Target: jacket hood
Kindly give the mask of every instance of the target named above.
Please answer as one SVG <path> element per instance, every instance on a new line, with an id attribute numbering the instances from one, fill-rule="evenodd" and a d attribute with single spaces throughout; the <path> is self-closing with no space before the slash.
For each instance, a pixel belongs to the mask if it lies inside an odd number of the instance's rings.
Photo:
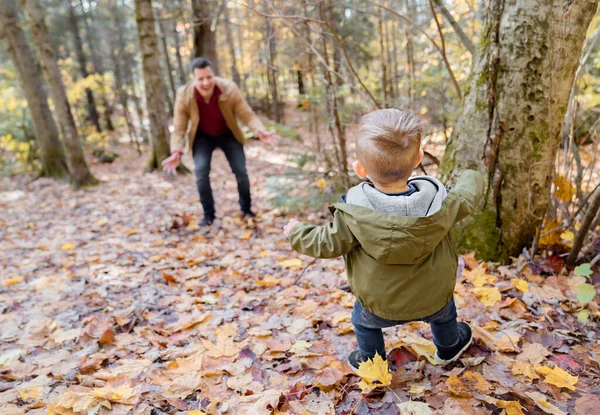
<path id="1" fill-rule="evenodd" d="M 452 208 L 460 201 L 451 192 L 438 210 L 430 216 L 421 217 L 415 216 L 398 216 L 376 211 L 368 208 L 347 203 L 337 203 L 330 208 L 334 214 L 342 214 L 344 221 L 365 252 L 379 262 L 390 265 L 399 265 L 418 264 L 429 256 L 451 229 L 456 217 L 456 209 Z"/>

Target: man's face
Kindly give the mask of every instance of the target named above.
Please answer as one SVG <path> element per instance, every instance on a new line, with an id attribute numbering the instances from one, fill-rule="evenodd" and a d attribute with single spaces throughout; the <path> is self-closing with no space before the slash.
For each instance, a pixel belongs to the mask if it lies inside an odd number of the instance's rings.
<path id="1" fill-rule="evenodd" d="M 210 99 L 214 91 L 215 83 L 215 78 L 213 70 L 210 66 L 203 68 L 195 68 L 193 73 L 194 85 L 202 97 L 206 99 Z"/>

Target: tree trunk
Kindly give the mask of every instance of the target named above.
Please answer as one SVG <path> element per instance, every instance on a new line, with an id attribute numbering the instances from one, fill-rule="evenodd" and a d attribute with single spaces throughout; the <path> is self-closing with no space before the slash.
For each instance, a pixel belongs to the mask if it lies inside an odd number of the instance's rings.
<path id="1" fill-rule="evenodd" d="M 337 141 L 334 145 L 336 152 L 339 144 L 339 152 L 338 161 L 342 176 L 342 180 L 345 187 L 349 187 L 349 181 L 347 161 L 346 141 L 344 128 L 341 122 L 339 114 L 338 101 L 335 85 L 331 72 L 327 48 L 327 43 L 324 32 L 321 37 L 323 52 L 323 57 L 325 61 L 324 70 L 327 86 L 327 90 L 331 98 L 331 109 L 333 121 L 336 127 L 335 133 L 333 130 L 331 121 L 329 122 L 330 130 L 333 136 Z M 325 22 L 327 18 L 326 16 L 323 2 L 318 5 L 319 9 L 320 19 Z"/>
<path id="2" fill-rule="evenodd" d="M 86 39 L 90 52 L 91 58 L 95 73 L 97 73 L 103 77 L 105 72 L 101 57 L 98 53 L 99 48 L 98 45 L 102 44 L 101 38 L 97 36 L 93 26 L 88 23 L 88 15 L 85 11 L 83 3 L 83 0 L 80 0 L 80 5 L 82 12 L 82 20 L 84 24 Z M 101 105 L 104 106 L 104 110 L 103 114 L 106 127 L 108 131 L 114 131 L 114 126 L 111 118 L 113 110 L 113 105 L 110 104 L 108 100 L 103 78 L 100 84 L 100 93 Z"/>
<path id="3" fill-rule="evenodd" d="M 67 160 L 67 165 L 75 187 L 95 184 L 96 180 L 91 173 L 88 168 L 79 138 L 77 129 L 66 94 L 65 89 L 55 54 L 44 19 L 43 12 L 38 0 L 21 0 L 25 10 L 31 23 L 31 34 L 38 51 L 42 67 L 47 78 L 52 99 L 56 110 L 62 133 Z"/>
<path id="4" fill-rule="evenodd" d="M 140 141 L 132 119 L 129 107 L 129 95 L 127 90 L 125 87 L 125 82 L 123 72 L 123 64 L 124 60 L 122 54 L 124 53 L 124 49 L 120 47 L 120 42 L 119 37 L 113 30 L 109 33 L 105 33 L 105 37 L 110 39 L 109 43 L 111 51 L 114 75 L 114 87 L 119 101 L 121 105 L 128 129 L 130 140 L 134 143 L 139 154 L 141 155 Z M 118 32 L 121 24 L 119 16 L 113 14 L 115 21 L 115 26 Z M 116 10 L 116 1 L 114 4 Z"/>
<path id="5" fill-rule="evenodd" d="M 135 8 L 138 33 L 142 62 L 148 114 L 149 116 L 152 135 L 152 150 L 150 159 L 148 163 L 148 170 L 158 169 L 162 160 L 170 155 L 168 122 L 167 111 L 164 98 L 167 94 L 167 90 L 162 78 L 159 54 L 157 53 L 158 43 L 152 5 L 152 0 L 135 0 Z"/>
<path id="6" fill-rule="evenodd" d="M 378 28 L 379 36 L 380 54 L 381 74 L 382 78 L 383 102 L 384 107 L 388 108 L 388 93 L 387 74 L 386 55 L 386 51 L 384 45 L 383 15 L 382 9 L 380 6 L 378 9 Z"/>
<path id="7" fill-rule="evenodd" d="M 213 64 L 214 72 L 219 75 L 219 68 L 216 47 L 216 33 L 211 30 L 211 14 L 208 0 L 192 0 L 193 41 L 193 57 L 205 57 L 211 60 Z"/>
<path id="8" fill-rule="evenodd" d="M 457 241 L 462 250 L 475 250 L 482 258 L 507 261 L 510 256 L 518 256 L 534 237 L 548 206 L 556 148 L 560 138 L 561 127 L 579 57 L 589 24 L 597 8 L 598 0 L 582 0 L 573 2 L 566 10 L 562 0 L 530 0 L 518 2 L 503 0 L 491 0 L 484 28 L 460 116 L 455 126 L 440 168 L 441 178 L 452 183 L 465 168 L 474 167 L 486 175 L 488 183 L 484 207 L 457 230 Z"/>
<path id="9" fill-rule="evenodd" d="M 164 25 L 160 16 L 158 18 L 158 25 L 159 31 L 158 35 L 161 40 L 163 52 L 165 56 L 165 60 L 167 73 L 169 81 L 171 87 L 172 95 L 173 99 L 171 97 L 171 93 L 166 95 L 169 111 L 170 114 L 173 114 L 174 107 L 173 106 L 173 101 L 177 90 L 173 76 L 173 72 L 169 54 L 166 33 L 164 29 Z"/>
<path id="10" fill-rule="evenodd" d="M 415 70 L 414 57 L 413 45 L 412 36 L 408 27 L 409 26 L 405 26 L 406 48 L 406 60 L 407 82 L 407 87 L 408 105 L 409 109 L 412 109 L 414 104 L 413 94 L 414 94 L 413 86 L 413 82 Z M 406 11 L 408 16 L 412 16 L 411 4 L 409 4 L 410 0 L 406 0 Z"/>
<path id="11" fill-rule="evenodd" d="M 449 11 L 444 4 L 443 0 L 433 0 L 438 7 L 439 7 L 442 14 L 448 21 L 454 30 L 460 40 L 467 49 L 472 55 L 475 48 L 470 38 L 466 34 L 463 30 L 459 23 L 454 19 L 452 15 Z"/>
<path id="12" fill-rule="evenodd" d="M 182 58 L 180 50 L 181 46 L 179 37 L 179 33 L 177 30 L 177 20 L 174 11 L 173 3 L 174 2 L 170 1 L 165 2 L 170 18 L 171 29 L 174 41 L 176 51 L 175 52 L 177 64 L 179 81 L 182 85 L 186 83 L 188 78 L 187 74 L 189 71 L 184 70 Z"/>
<path id="13" fill-rule="evenodd" d="M 21 28 L 17 7 L 13 0 L 8 0 L 1 3 L 0 12 L 0 37 L 6 39 L 9 55 L 17 71 L 26 99 L 35 134 L 36 142 L 40 150 L 41 168 L 40 175 L 48 177 L 67 178 L 69 175 L 62 146 L 60 142 L 57 128 L 47 101 L 46 88 L 41 77 L 39 62 L 32 52 L 26 40 L 25 34 Z"/>
<path id="14" fill-rule="evenodd" d="M 231 24 L 229 18 L 229 11 L 227 5 L 223 6 L 223 19 L 225 23 L 226 38 L 228 45 L 231 57 L 231 72 L 233 81 L 238 85 L 240 85 L 241 81 L 239 73 L 237 68 L 236 49 L 234 44 L 232 31 Z"/>
<path id="15" fill-rule="evenodd" d="M 266 19 L 266 27 L 265 40 L 268 46 L 267 57 L 267 77 L 271 98 L 270 102 L 271 106 L 271 112 L 272 116 L 277 123 L 281 122 L 277 82 L 277 70 L 275 65 L 276 55 L 276 42 L 272 18 L 268 17 Z M 264 9 L 265 13 L 269 13 L 266 1 L 264 4 Z"/>
<path id="16" fill-rule="evenodd" d="M 70 28 L 72 33 L 77 60 L 79 64 L 81 75 L 83 79 L 87 78 L 89 74 L 87 67 L 87 59 L 84 53 L 81 38 L 79 31 L 78 18 L 75 14 L 74 7 L 70 1 L 69 4 L 69 18 Z M 103 132 L 99 121 L 99 117 L 93 93 L 88 87 L 85 89 L 87 101 L 88 117 L 91 124 L 95 127 L 97 132 Z"/>

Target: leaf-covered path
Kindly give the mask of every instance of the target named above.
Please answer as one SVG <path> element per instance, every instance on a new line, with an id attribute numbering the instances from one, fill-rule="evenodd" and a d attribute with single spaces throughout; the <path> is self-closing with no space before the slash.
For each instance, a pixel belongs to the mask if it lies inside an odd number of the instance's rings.
<path id="1" fill-rule="evenodd" d="M 193 176 L 169 178 L 159 173 L 143 174 L 144 158 L 120 148 L 122 155 L 113 165 L 93 165 L 94 174 L 102 180 L 100 186 L 75 192 L 65 184 L 43 179 L 32 182 L 2 178 L 0 184 L 0 408 L 1 414 L 164 414 L 272 414 L 409 414 L 411 406 L 419 414 L 595 414 L 600 406 L 600 347 L 597 336 L 598 309 L 593 288 L 582 276 L 555 276 L 551 264 L 528 264 L 523 260 L 510 267 L 496 267 L 465 257 L 455 295 L 461 318 L 471 322 L 477 338 L 460 362 L 444 369 L 432 363 L 434 349 L 428 327 L 420 322 L 385 330 L 390 362 L 394 370 L 391 386 L 364 397 L 344 360 L 354 341 L 350 319 L 353 297 L 341 288 L 345 283 L 342 260 L 317 260 L 296 282 L 296 278 L 311 259 L 292 253 L 281 231 L 288 218 L 267 207 L 266 179 L 285 172 L 276 150 L 250 143 L 247 153 L 254 205 L 259 219 L 248 223 L 240 220 L 235 181 L 221 152 L 214 155 L 211 175 L 219 219 L 209 230 L 196 227 L 201 217 Z M 323 224 L 327 218 L 326 210 L 305 213 Z M 294 186 L 315 186 L 310 180 Z"/>

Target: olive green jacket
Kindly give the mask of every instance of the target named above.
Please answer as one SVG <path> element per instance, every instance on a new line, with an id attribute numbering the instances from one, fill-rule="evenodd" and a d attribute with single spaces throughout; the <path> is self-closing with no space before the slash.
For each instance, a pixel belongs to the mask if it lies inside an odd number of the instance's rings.
<path id="1" fill-rule="evenodd" d="M 233 81 L 215 76 L 216 86 L 222 91 L 217 102 L 228 127 L 238 142 L 244 144 L 245 138 L 241 128 L 238 123 L 238 119 L 252 130 L 255 135 L 264 127 L 260 119 L 252 110 L 246 101 L 237 85 Z M 197 100 L 195 96 L 193 79 L 178 89 L 175 101 L 173 122 L 174 128 L 171 138 L 170 146 L 171 152 L 179 151 L 184 153 L 187 148 L 191 151 L 200 119 Z"/>
<path id="2" fill-rule="evenodd" d="M 347 203 L 337 203 L 330 208 L 334 216 L 333 222 L 325 226 L 317 226 L 302 222 L 293 229 L 288 237 L 293 249 L 303 254 L 318 258 L 331 258 L 344 255 L 348 280 L 353 293 L 364 307 L 380 317 L 395 320 L 413 320 L 429 316 L 439 310 L 450 301 L 455 286 L 458 258 L 450 237 L 450 231 L 453 225 L 471 213 L 478 205 L 484 191 L 484 177 L 476 171 L 470 170 L 464 172 L 456 185 L 449 193 L 440 210 L 428 217 L 394 216 Z"/>

